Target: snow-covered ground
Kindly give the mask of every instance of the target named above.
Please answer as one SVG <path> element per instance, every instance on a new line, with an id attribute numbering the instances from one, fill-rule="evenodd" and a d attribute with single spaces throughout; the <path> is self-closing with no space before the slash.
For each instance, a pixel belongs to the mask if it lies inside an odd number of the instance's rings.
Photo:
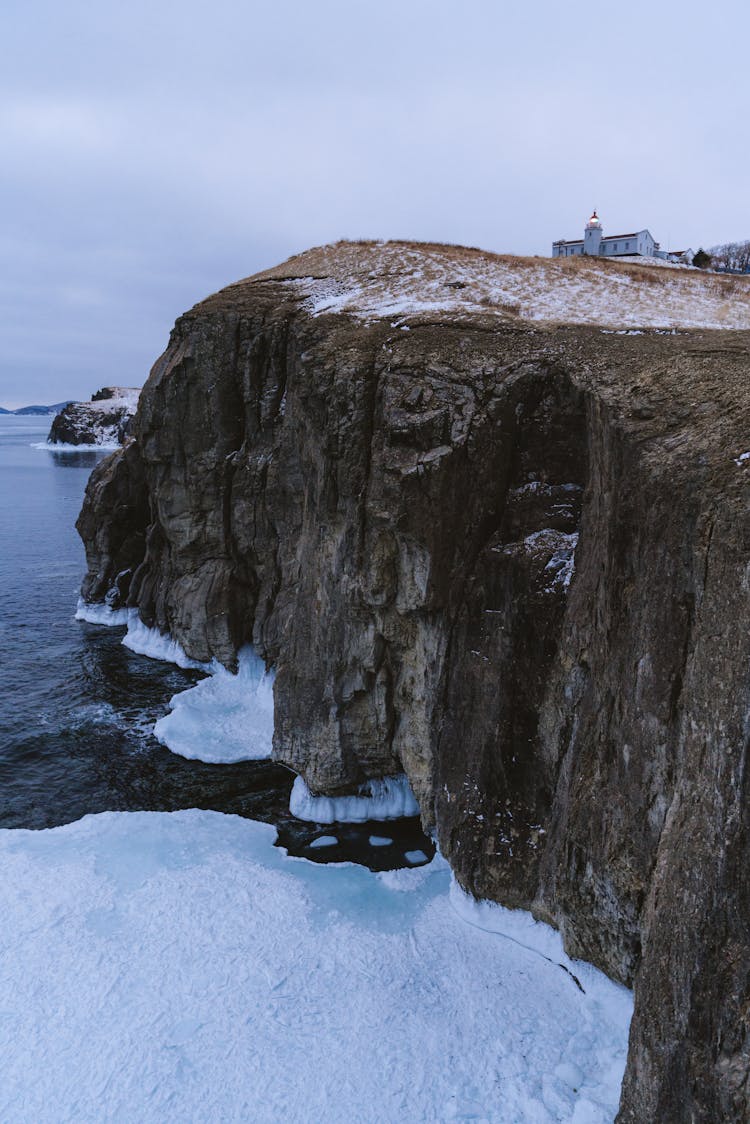
<path id="1" fill-rule="evenodd" d="M 504 256 L 461 247 L 411 243 L 342 243 L 309 251 L 254 278 L 288 280 L 302 296 L 313 315 L 342 311 L 363 319 L 392 318 L 395 327 L 408 328 L 407 320 L 427 313 L 451 317 L 467 313 L 488 315 L 503 319 L 593 325 L 615 328 L 750 328 L 750 278 L 723 276 L 686 268 L 667 269 L 655 260 L 610 261 L 594 258 L 559 259 Z"/>
<path id="2" fill-rule="evenodd" d="M 273 827 L 196 809 L 177 813 L 104 813 L 52 831 L 0 831 L 0 1012 L 0 1121 L 129 1121 L 378 1122 L 474 1120 L 499 1124 L 600 1123 L 614 1119 L 625 1060 L 633 997 L 590 966 L 567 959 L 558 934 L 526 913 L 474 902 L 459 890 L 440 856 L 427 866 L 422 851 L 406 853 L 412 868 L 377 874 L 350 864 L 320 866 L 288 857 L 273 845 Z M 124 643 L 141 654 L 209 671 L 209 677 L 171 700 L 172 713 L 158 722 L 155 733 L 177 753 L 216 762 L 270 753 L 273 724 L 272 683 L 257 655 L 246 649 L 235 677 L 216 665 L 197 665 L 172 639 L 146 627 L 131 609 Z M 291 803 L 292 813 L 324 823 L 413 814 L 417 805 L 405 778 L 388 778 L 355 798 L 315 798 L 298 777 Z M 78 619 L 120 624 L 122 615 L 79 604 Z M 338 843 L 334 834 L 316 839 L 319 848 Z M 371 846 L 387 845 L 391 838 L 373 835 Z"/>
<path id="3" fill-rule="evenodd" d="M 86 404 L 93 412 L 107 413 L 113 408 L 123 407 L 130 413 L 135 413 L 142 387 L 111 387 L 106 398 L 92 400 Z"/>
<path id="4" fill-rule="evenodd" d="M 103 813 L 51 831 L 0 831 L 0 1120 L 20 1124 L 244 1121 L 297 1124 L 398 1124 L 472 1119 L 500 1124 L 613 1121 L 626 1053 L 631 995 L 588 966 L 566 960 L 554 933 L 525 915 L 474 906 L 449 887 L 449 873 L 439 858 L 431 866 L 376 875 L 359 866 L 322 866 L 288 858 L 273 845 L 272 827 L 204 810 L 173 813 Z"/>

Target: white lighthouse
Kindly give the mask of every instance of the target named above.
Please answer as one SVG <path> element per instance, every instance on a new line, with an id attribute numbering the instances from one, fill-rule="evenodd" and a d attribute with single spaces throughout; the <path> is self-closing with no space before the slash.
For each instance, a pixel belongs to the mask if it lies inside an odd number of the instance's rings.
<path id="1" fill-rule="evenodd" d="M 601 251 L 601 245 L 603 234 L 602 224 L 595 209 L 585 227 L 583 252 L 585 255 L 598 256 Z"/>
<path id="2" fill-rule="evenodd" d="M 611 257 L 671 257 L 661 249 L 647 229 L 620 234 L 615 234 L 604 237 L 602 224 L 595 209 L 585 227 L 584 238 L 571 240 L 559 239 L 552 244 L 552 257 L 566 257 L 580 255 Z M 687 255 L 693 253 L 689 251 L 682 255 L 688 261 Z"/>

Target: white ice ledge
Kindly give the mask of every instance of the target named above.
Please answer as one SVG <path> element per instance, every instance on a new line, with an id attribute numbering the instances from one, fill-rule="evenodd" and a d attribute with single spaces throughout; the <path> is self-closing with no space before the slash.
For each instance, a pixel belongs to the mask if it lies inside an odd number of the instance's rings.
<path id="1" fill-rule="evenodd" d="M 223 764 L 271 758 L 274 723 L 273 673 L 266 671 L 265 664 L 248 644 L 238 653 L 238 671 L 234 675 L 216 661 L 204 663 L 190 659 L 177 641 L 142 622 L 136 610 L 129 610 L 128 629 L 122 643 L 135 652 L 148 657 L 207 672 L 208 678 L 172 697 L 169 704 L 171 713 L 158 720 L 154 727 L 154 736 L 171 751 L 185 758 L 213 764 Z"/>
<path id="2" fill-rule="evenodd" d="M 221 665 L 199 662 L 188 657 L 179 643 L 167 634 L 146 626 L 140 618 L 137 609 L 129 609 L 127 618 L 128 630 L 121 643 L 135 653 L 154 659 L 173 663 L 180 667 L 203 670 L 210 673 Z"/>
<path id="3" fill-rule="evenodd" d="M 297 777 L 293 786 L 290 799 L 290 813 L 299 819 L 319 823 L 359 823 L 372 820 L 383 821 L 418 815 L 419 807 L 406 776 L 402 775 L 364 782 L 360 787 L 358 795 L 330 797 L 313 795 L 302 777 Z"/>
<path id="4" fill-rule="evenodd" d="M 129 615 L 129 610 L 125 608 L 113 609 L 104 602 L 88 603 L 79 597 L 74 619 L 98 625 L 113 626 L 120 626 L 128 623 Z"/>
<path id="5" fill-rule="evenodd" d="M 271 758 L 274 726 L 273 673 L 266 671 L 265 664 L 248 644 L 238 653 L 238 672 L 234 675 L 216 661 L 205 663 L 191 659 L 175 639 L 141 622 L 137 609 L 112 609 L 104 603 L 88 604 L 79 599 L 75 619 L 102 625 L 128 625 L 122 644 L 136 653 L 149 658 L 172 663 L 182 668 L 204 671 L 208 677 L 197 684 L 173 696 L 169 702 L 170 712 L 156 722 L 153 732 L 159 742 L 181 757 L 213 764 L 223 764 Z"/>
<path id="6" fill-rule="evenodd" d="M 172 697 L 170 703 L 171 713 L 158 720 L 154 728 L 155 737 L 173 752 L 186 758 L 216 764 L 271 758 L 274 724 L 273 673 L 267 672 L 263 660 L 247 645 L 238 653 L 238 673 L 233 674 L 221 666 L 213 666 L 210 676 L 195 686 Z"/>

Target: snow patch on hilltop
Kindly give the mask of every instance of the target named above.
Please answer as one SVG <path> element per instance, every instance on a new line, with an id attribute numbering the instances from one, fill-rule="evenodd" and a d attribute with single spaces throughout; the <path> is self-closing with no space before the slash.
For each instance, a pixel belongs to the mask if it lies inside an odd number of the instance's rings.
<path id="1" fill-rule="evenodd" d="M 345 243 L 310 251 L 256 277 L 286 280 L 298 290 L 311 314 L 346 313 L 363 320 L 390 319 L 396 328 L 404 326 L 398 321 L 428 315 L 455 317 L 470 314 L 513 320 L 589 325 L 630 329 L 659 328 L 750 329 L 750 279 L 716 275 L 689 268 L 667 269 L 650 259 L 634 259 L 623 262 L 583 258 L 575 260 L 513 257 L 458 247 L 408 243 Z"/>

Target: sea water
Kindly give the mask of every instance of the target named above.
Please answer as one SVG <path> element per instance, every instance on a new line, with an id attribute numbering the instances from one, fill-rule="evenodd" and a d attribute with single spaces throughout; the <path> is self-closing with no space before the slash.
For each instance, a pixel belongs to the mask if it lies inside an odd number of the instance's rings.
<path id="1" fill-rule="evenodd" d="M 86 557 L 74 527 L 89 474 L 105 454 L 32 448 L 33 443 L 44 442 L 50 419 L 0 418 L 0 723 L 0 826 L 41 828 L 66 823 L 93 811 L 146 809 L 162 810 L 193 806 L 251 814 L 260 800 L 283 805 L 289 784 L 284 771 L 269 763 L 251 772 L 235 766 L 212 771 L 211 766 L 186 762 L 161 746 L 152 735 L 154 723 L 166 713 L 168 698 L 198 682 L 199 674 L 137 656 L 122 645 L 123 628 L 107 629 L 73 619 Z"/>

